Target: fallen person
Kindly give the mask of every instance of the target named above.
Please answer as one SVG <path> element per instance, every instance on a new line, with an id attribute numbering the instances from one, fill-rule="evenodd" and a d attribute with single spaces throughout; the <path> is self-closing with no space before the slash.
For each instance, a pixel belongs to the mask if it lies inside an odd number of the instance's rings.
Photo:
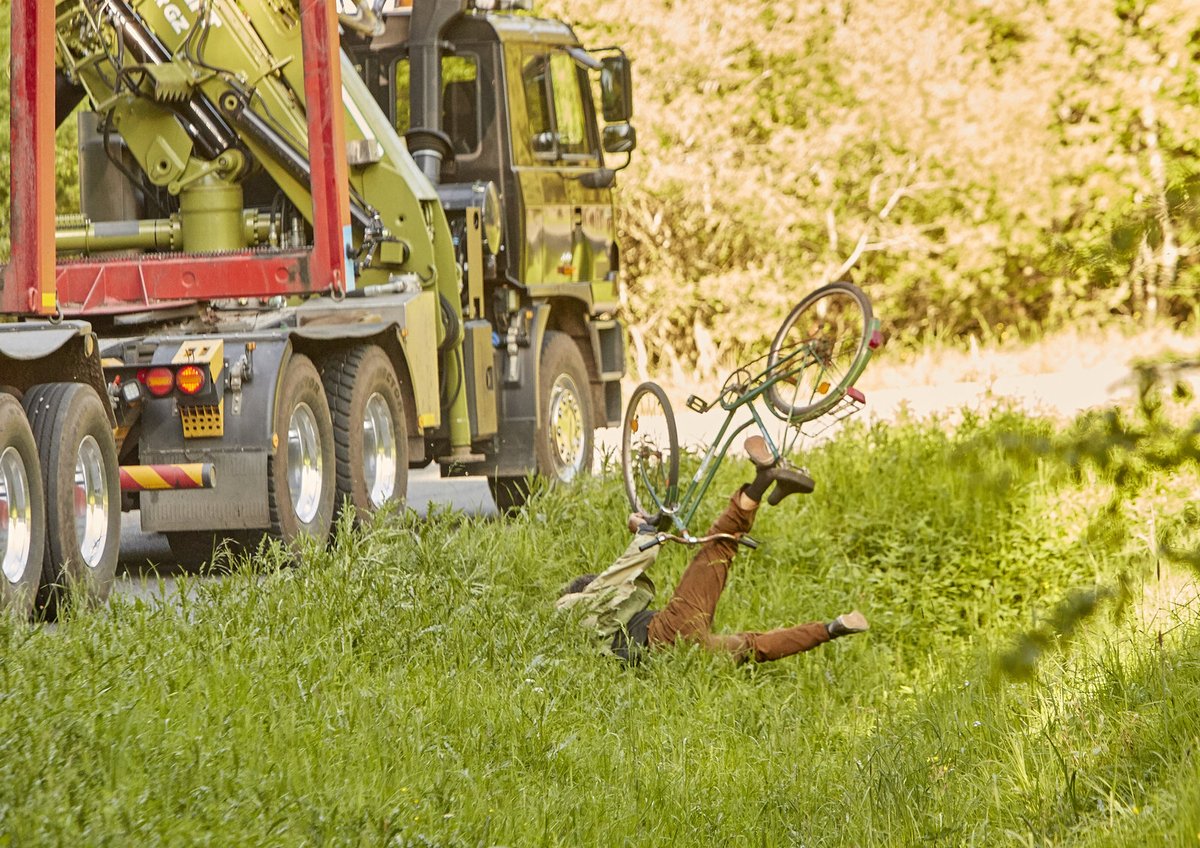
<path id="1" fill-rule="evenodd" d="M 829 622 L 816 621 L 770 631 L 723 634 L 712 633 L 713 617 L 738 545 L 735 539 L 750 530 L 758 507 L 769 486 L 775 484 L 768 501 L 773 506 L 792 493 L 813 491 L 812 481 L 799 471 L 777 465 L 761 436 L 751 436 L 745 448 L 756 468 L 755 480 L 742 486 L 731 498 L 728 507 L 707 532 L 727 536 L 705 542 L 689 564 L 665 607 L 659 611 L 648 608 L 655 595 L 654 583 L 644 573 L 655 560 L 661 545 L 643 551 L 639 548 L 653 537 L 655 528 L 647 524 L 644 515 L 630 515 L 630 528 L 636 535 L 624 553 L 604 573 L 583 575 L 570 583 L 555 603 L 558 610 L 574 610 L 582 614 L 582 623 L 608 643 L 612 652 L 625 659 L 638 660 L 644 651 L 661 649 L 681 641 L 693 642 L 713 652 L 729 654 L 738 662 L 775 660 L 812 649 L 832 639 L 869 630 L 868 622 L 860 611 L 843 614 Z"/>

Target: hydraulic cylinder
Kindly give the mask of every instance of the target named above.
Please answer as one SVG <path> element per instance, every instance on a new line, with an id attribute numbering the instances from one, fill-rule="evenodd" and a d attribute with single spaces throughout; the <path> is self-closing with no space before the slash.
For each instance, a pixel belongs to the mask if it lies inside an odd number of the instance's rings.
<path id="1" fill-rule="evenodd" d="M 198 253 L 238 250 L 247 247 L 244 228 L 243 205 L 243 192 L 240 184 L 224 182 L 214 176 L 208 176 L 190 185 L 180 195 L 180 217 L 182 225 L 184 251 Z"/>

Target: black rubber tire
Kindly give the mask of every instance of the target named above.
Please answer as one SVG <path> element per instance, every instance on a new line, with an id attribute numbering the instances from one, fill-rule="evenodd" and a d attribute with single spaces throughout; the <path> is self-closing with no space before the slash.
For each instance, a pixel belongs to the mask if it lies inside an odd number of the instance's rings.
<path id="1" fill-rule="evenodd" d="M 103 401 L 92 387 L 74 382 L 37 385 L 26 394 L 23 403 L 39 451 L 46 506 L 46 540 L 41 581 L 37 598 L 37 610 L 47 621 L 57 618 L 69 591 L 75 603 L 93 605 L 104 601 L 112 589 L 119 554 L 121 511 L 119 471 L 115 442 Z M 108 507 L 103 529 L 103 536 L 91 541 L 87 552 L 76 524 L 76 469 L 81 450 L 89 438 L 94 441 Z"/>
<path id="2" fill-rule="evenodd" d="M 772 411 L 782 419 L 799 422 L 815 418 L 832 408 L 853 384 L 855 366 L 870 353 L 873 316 L 871 304 L 866 294 L 851 282 L 839 281 L 822 287 L 811 293 L 796 305 L 785 319 L 773 340 L 768 355 L 767 370 L 773 369 L 786 357 L 788 348 L 796 343 L 795 339 L 789 340 L 789 333 L 823 300 L 848 297 L 852 309 L 856 309 L 860 314 L 849 316 L 847 331 L 858 331 L 858 337 L 848 337 L 845 350 L 839 353 L 841 368 L 834 369 L 834 375 L 839 381 L 811 403 L 792 403 L 794 397 L 805 395 L 796 383 L 797 389 L 790 398 L 782 387 L 782 381 L 771 385 L 765 396 Z M 823 366 L 815 375 L 801 375 L 797 382 L 814 381 L 814 390 L 808 393 L 810 398 L 816 395 L 815 386 L 826 373 Z M 861 318 L 861 329 L 857 326 Z"/>
<path id="3" fill-rule="evenodd" d="M 578 347 L 568 334 L 557 331 L 546 331 L 542 346 L 539 371 L 539 420 L 543 423 L 536 432 L 534 450 L 537 474 L 552 484 L 569 483 L 579 475 L 590 474 L 594 448 L 594 421 L 587 370 Z M 497 476 L 488 478 L 489 486 L 500 513 L 510 513 L 522 507 L 531 493 L 530 482 L 526 476 Z M 563 456 L 564 447 L 575 454 L 571 462 Z M 553 421 L 558 412 L 558 425 Z"/>
<path id="4" fill-rule="evenodd" d="M 489 488 L 498 510 L 502 514 L 508 514 L 520 509 L 526 502 L 530 494 L 530 479 L 526 476 L 502 476 L 488 478 Z"/>
<path id="5" fill-rule="evenodd" d="M 0 486 L 4 486 L 6 510 L 0 521 L 8 522 L 10 493 L 5 481 L 4 464 L 8 461 L 4 457 L 11 448 L 17 467 L 24 477 L 27 514 L 30 532 L 27 547 L 11 551 L 13 558 L 7 572 L 0 570 L 0 609 L 24 619 L 32 614 L 40 581 L 45 550 L 46 508 L 39 458 L 31 428 L 19 401 L 7 394 L 0 394 Z M 8 558 L 9 536 L 5 532 L 0 547 L 0 567 Z"/>
<path id="6" fill-rule="evenodd" d="M 340 515 L 346 503 L 353 505 L 356 520 L 365 520 L 386 503 L 404 504 L 408 492 L 408 422 L 404 409 L 404 396 L 391 361 L 383 349 L 373 345 L 358 345 L 321 361 L 321 376 L 333 421 L 333 444 L 336 457 L 337 492 L 334 503 L 334 517 Z M 366 439 L 366 405 L 376 394 L 385 403 L 392 420 L 391 434 L 396 454 L 390 494 L 378 503 L 372 498 L 364 472 L 364 447 Z"/>
<path id="7" fill-rule="evenodd" d="M 626 410 L 622 431 L 621 457 L 626 493 L 633 510 L 647 516 L 650 524 L 656 524 L 664 515 L 659 503 L 669 508 L 674 508 L 673 498 L 677 497 L 679 473 L 679 447 L 676 423 L 670 402 L 664 390 L 655 382 L 646 382 L 639 385 L 631 395 Z M 662 420 L 661 432 L 656 433 L 652 443 L 643 446 L 657 456 L 658 462 L 655 469 L 648 475 L 643 474 L 646 451 L 636 449 L 642 414 L 659 406 Z M 665 436 L 667 456 L 664 468 L 661 441 Z M 657 503 L 649 496 L 650 491 L 659 499 Z M 643 488 L 647 489 L 646 498 L 639 492 Z"/>
<path id="8" fill-rule="evenodd" d="M 588 373 L 578 346 L 567 333 L 547 330 L 543 343 L 539 373 L 540 426 L 535 439 L 535 455 L 538 474 L 553 483 L 569 483 L 578 476 L 590 474 L 594 448 L 594 422 Z"/>
<path id="9" fill-rule="evenodd" d="M 332 525 L 335 500 L 335 454 L 332 422 L 328 404 L 319 373 L 309 357 L 294 353 L 287 361 L 281 374 L 274 416 L 274 451 L 268 460 L 268 502 L 270 518 L 269 535 L 290 547 L 302 536 L 309 536 L 323 544 L 328 540 Z M 289 484 L 290 457 L 289 444 L 291 437 L 289 427 L 293 415 L 303 404 L 308 406 L 315 429 L 316 454 L 319 459 L 319 490 L 312 506 L 312 514 L 306 519 L 298 515 Z"/>

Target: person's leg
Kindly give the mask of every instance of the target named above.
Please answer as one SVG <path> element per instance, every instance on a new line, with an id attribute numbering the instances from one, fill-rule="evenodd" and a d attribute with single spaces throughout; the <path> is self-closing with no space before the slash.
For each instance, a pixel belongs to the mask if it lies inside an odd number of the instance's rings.
<path id="1" fill-rule="evenodd" d="M 757 469 L 756 477 L 745 489 L 747 495 L 757 501 L 762 501 L 767 489 L 773 482 L 776 486 L 767 499 L 770 506 L 777 506 L 785 497 L 795 493 L 810 493 L 814 491 L 815 483 L 807 474 L 782 463 L 772 454 L 763 437 L 755 435 L 746 440 L 745 447 L 750 459 Z"/>
<path id="2" fill-rule="evenodd" d="M 767 632 L 747 634 L 753 653 L 743 658 L 758 662 L 771 661 L 814 649 L 832 638 L 826 622 L 815 621 L 791 627 L 775 629 Z"/>
<path id="3" fill-rule="evenodd" d="M 649 643 L 651 647 L 673 644 L 678 637 L 702 642 L 709 635 L 717 603 L 725 586 L 729 567 L 736 552 L 737 543 L 726 538 L 705 543 L 689 564 L 665 607 L 655 615 L 648 629 Z M 745 496 L 744 490 L 739 490 L 731 499 L 728 507 L 709 529 L 708 534 L 736 534 L 749 532 L 759 503 Z"/>
<path id="4" fill-rule="evenodd" d="M 749 661 L 762 662 L 775 660 L 813 649 L 830 640 L 868 631 L 869 624 L 861 612 L 854 611 L 841 615 L 827 623 L 818 621 L 761 633 L 757 632 L 740 633 L 727 636 L 708 634 L 703 639 L 704 646 L 715 652 L 729 653 L 739 662 Z"/>

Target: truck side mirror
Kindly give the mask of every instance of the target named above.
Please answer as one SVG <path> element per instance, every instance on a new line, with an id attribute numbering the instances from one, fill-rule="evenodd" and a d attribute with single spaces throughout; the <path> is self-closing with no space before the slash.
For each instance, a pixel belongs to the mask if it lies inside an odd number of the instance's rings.
<path id="1" fill-rule="evenodd" d="M 621 52 L 614 55 L 604 56 L 601 60 L 601 69 L 600 82 L 603 118 L 609 123 L 626 123 L 632 118 L 633 110 L 631 64 L 628 58 Z"/>
<path id="2" fill-rule="evenodd" d="M 617 154 L 622 153 L 631 153 L 637 146 L 636 129 L 629 122 L 606 126 L 603 132 L 603 145 L 605 152 Z"/>

